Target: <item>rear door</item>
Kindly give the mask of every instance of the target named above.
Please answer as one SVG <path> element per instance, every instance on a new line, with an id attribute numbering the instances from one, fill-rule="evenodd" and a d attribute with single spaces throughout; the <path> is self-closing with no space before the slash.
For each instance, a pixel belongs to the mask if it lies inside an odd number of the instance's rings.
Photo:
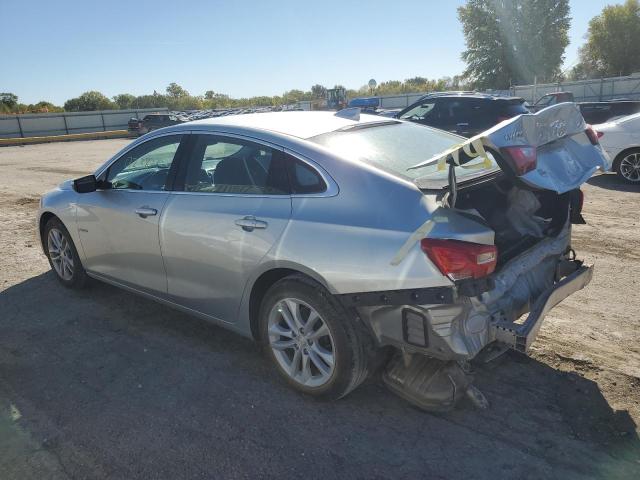
<path id="1" fill-rule="evenodd" d="M 200 133 L 194 136 L 188 159 L 178 181 L 180 191 L 171 194 L 163 213 L 160 231 L 160 239 L 168 281 L 168 291 L 171 299 L 177 303 L 225 322 L 235 322 L 244 287 L 249 276 L 269 250 L 277 243 L 291 217 L 291 199 L 282 150 L 272 146 L 232 136 Z"/>

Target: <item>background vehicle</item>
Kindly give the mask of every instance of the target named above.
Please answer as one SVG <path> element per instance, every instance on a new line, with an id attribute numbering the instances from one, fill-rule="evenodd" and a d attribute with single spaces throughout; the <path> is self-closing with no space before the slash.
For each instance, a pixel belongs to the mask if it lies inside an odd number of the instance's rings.
<path id="1" fill-rule="evenodd" d="M 640 183 L 640 113 L 624 117 L 611 122 L 592 126 L 598 134 L 600 143 L 609 156 L 612 161 L 611 170 L 617 173 L 622 179 L 632 183 Z"/>
<path id="2" fill-rule="evenodd" d="M 518 115 L 529 112 L 524 105 L 524 100 L 516 97 L 498 97 L 485 94 L 473 93 L 439 93 L 428 95 L 397 113 L 396 118 L 434 127 L 467 137 L 473 136 L 505 120 Z"/>
<path id="3" fill-rule="evenodd" d="M 128 123 L 128 128 L 129 132 L 134 134 L 143 135 L 154 130 L 181 123 L 185 121 L 177 115 L 168 113 L 147 114 L 141 121 L 135 118 L 131 118 Z"/>
<path id="4" fill-rule="evenodd" d="M 562 104 L 537 114 L 532 131 L 517 118 L 485 133 L 488 147 L 500 157 L 465 158 L 440 170 L 443 149 L 459 151 L 462 137 L 407 122 L 348 112 L 290 112 L 232 116 L 177 125 L 138 139 L 100 167 L 95 174 L 68 182 L 43 197 L 39 217 L 41 243 L 61 284 L 78 288 L 89 276 L 134 291 L 259 340 L 283 378 L 299 391 L 338 399 L 356 388 L 380 362 L 386 362 L 389 348 L 397 354 L 387 366 L 384 378 L 390 388 L 424 408 L 451 408 L 470 387 L 470 379 L 458 362 L 474 358 L 485 346 L 497 341 L 524 352 L 532 342 L 548 309 L 589 282 L 593 270 L 570 255 L 570 224 L 581 220 L 579 187 L 604 160 L 599 146 L 574 106 Z M 567 129 L 549 129 L 550 122 L 565 122 Z M 516 323 L 520 316 L 530 311 L 525 323 Z M 565 161 L 571 161 L 571 175 L 567 175 Z M 533 138 L 532 145 L 522 145 L 524 138 Z"/>
<path id="5" fill-rule="evenodd" d="M 613 100 L 598 102 L 578 102 L 577 104 L 584 118 L 587 123 L 596 124 L 603 123 L 616 118 L 640 112 L 640 101 L 624 99 Z M 554 92 L 542 96 L 535 104 L 528 107 L 533 113 L 549 106 L 564 102 L 574 102 L 574 95 L 570 92 Z"/>

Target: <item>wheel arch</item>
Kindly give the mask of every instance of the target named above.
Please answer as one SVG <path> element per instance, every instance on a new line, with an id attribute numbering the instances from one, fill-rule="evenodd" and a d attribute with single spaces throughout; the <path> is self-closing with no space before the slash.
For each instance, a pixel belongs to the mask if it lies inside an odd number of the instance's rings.
<path id="1" fill-rule="evenodd" d="M 38 224 L 38 230 L 41 246 L 44 252 L 46 253 L 46 248 L 44 234 L 44 230 L 47 223 L 53 218 L 57 219 L 64 224 L 59 216 L 50 211 L 45 211 L 41 213 Z"/>
<path id="2" fill-rule="evenodd" d="M 300 265 L 285 265 L 273 266 L 263 271 L 257 277 L 251 284 L 248 301 L 248 312 L 251 335 L 254 340 L 260 340 L 259 327 L 259 313 L 261 304 L 267 291 L 277 282 L 286 277 L 294 275 L 301 275 L 309 279 L 318 283 L 331 292 L 331 289 L 323 278 L 316 273 Z"/>

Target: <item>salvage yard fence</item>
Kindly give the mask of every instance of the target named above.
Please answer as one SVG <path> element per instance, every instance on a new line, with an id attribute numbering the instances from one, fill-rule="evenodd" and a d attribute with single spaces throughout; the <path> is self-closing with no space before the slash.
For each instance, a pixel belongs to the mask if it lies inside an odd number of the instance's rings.
<path id="1" fill-rule="evenodd" d="M 158 112 L 167 112 L 168 108 L 153 108 L 149 109 L 111 110 L 84 112 L 71 112 L 49 113 L 6 115 L 0 115 L 0 138 L 20 138 L 63 135 L 68 134 L 87 133 L 126 130 L 128 121 L 132 118 L 142 119 L 146 114 Z"/>
<path id="2" fill-rule="evenodd" d="M 563 91 L 572 93 L 575 101 L 580 102 L 599 101 L 603 101 L 623 98 L 633 100 L 640 100 L 640 73 L 635 73 L 629 76 L 611 77 L 598 79 L 527 85 L 519 85 L 511 87 L 511 95 L 524 98 L 528 102 L 532 104 L 545 94 Z"/>

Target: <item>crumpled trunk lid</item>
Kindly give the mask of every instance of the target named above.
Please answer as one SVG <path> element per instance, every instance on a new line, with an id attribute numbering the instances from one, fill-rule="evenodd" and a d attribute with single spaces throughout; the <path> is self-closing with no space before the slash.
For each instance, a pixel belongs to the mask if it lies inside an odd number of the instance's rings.
<path id="1" fill-rule="evenodd" d="M 451 148 L 412 168 L 420 168 L 424 166 L 437 164 L 439 169 L 447 169 L 447 164 L 464 166 L 473 159 L 484 158 L 490 163 L 488 155 L 494 156 L 500 167 L 506 173 L 517 178 L 531 187 L 553 191 L 561 194 L 577 188 L 586 181 L 599 169 L 605 172 L 609 162 L 605 151 L 587 133 L 588 126 L 585 122 L 578 107 L 572 103 L 561 103 L 532 114 L 524 114 L 498 124 L 490 129 Z M 534 168 L 530 168 L 526 173 L 518 174 L 513 161 L 506 152 L 513 147 L 529 147 L 529 152 L 533 152 L 535 156 Z M 429 176 L 417 177 L 415 182 L 419 188 L 428 188 Z M 449 187 L 455 190 L 455 184 Z"/>

